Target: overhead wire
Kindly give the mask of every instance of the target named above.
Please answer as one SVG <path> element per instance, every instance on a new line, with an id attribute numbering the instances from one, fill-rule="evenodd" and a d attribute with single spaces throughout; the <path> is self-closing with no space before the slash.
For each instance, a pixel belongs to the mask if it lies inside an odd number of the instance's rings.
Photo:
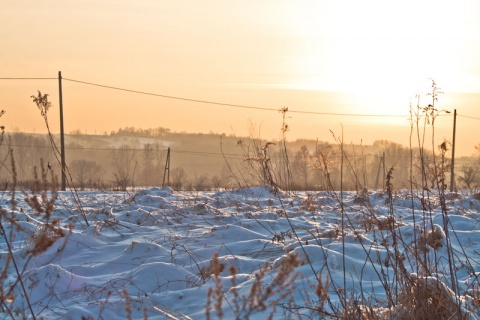
<path id="1" fill-rule="evenodd" d="M 478 117 L 469 116 L 460 114 L 457 113 L 457 116 L 460 117 L 467 118 L 475 120 L 480 120 L 480 118 Z"/>
<path id="2" fill-rule="evenodd" d="M 282 108 L 271 108 L 238 104 L 220 102 L 214 101 L 189 98 L 156 93 L 118 87 L 109 85 L 105 85 L 91 82 L 62 77 L 61 79 L 67 81 L 93 86 L 114 90 L 122 91 L 144 95 L 190 102 L 239 108 L 279 112 L 283 110 Z M 389 114 L 370 114 L 348 113 L 326 112 L 299 110 L 291 110 L 287 108 L 284 110 L 289 113 L 308 114 L 317 115 L 338 116 L 361 117 L 388 117 L 392 118 L 397 117 L 409 118 L 409 115 Z M 58 78 L 50 77 L 0 77 L 0 80 L 58 80 Z M 466 115 L 457 114 L 457 116 L 476 120 L 480 120 L 480 118 Z"/>
<path id="3" fill-rule="evenodd" d="M 213 152 L 197 151 L 177 149 L 170 149 L 170 153 L 183 154 L 194 155 L 199 156 L 220 157 L 224 157 L 241 159 L 245 159 L 247 155 L 240 153 L 231 153 Z M 84 147 L 66 146 L 65 149 L 68 150 L 78 150 L 101 151 L 136 151 L 140 152 L 146 150 L 142 148 L 134 148 L 130 147 L 120 148 L 106 148 Z M 10 144 L 9 147 L 28 148 L 46 149 L 50 149 L 53 147 L 46 145 L 37 145 L 15 144 Z M 368 154 L 358 155 L 350 155 L 350 158 L 356 159 L 369 158 L 381 158 L 381 155 L 369 153 Z M 153 152 L 167 152 L 169 148 L 163 148 L 159 149 L 147 150 Z M 270 155 L 269 158 L 282 158 L 282 156 Z M 409 158 L 406 156 L 396 156 L 396 159 L 405 158 Z M 339 158 L 341 156 L 336 154 L 335 158 Z M 294 154 L 293 157 L 297 157 Z"/>
<path id="4" fill-rule="evenodd" d="M 105 88 L 109 89 L 122 91 L 157 97 L 199 103 L 231 107 L 240 108 L 260 110 L 271 111 L 277 112 L 282 111 L 282 109 L 270 108 L 228 103 L 212 101 L 208 100 L 202 100 L 162 94 L 148 92 L 130 89 L 123 88 L 112 86 L 77 80 L 68 78 L 61 78 L 64 80 L 72 82 Z M 309 114 L 321 115 L 340 116 L 368 117 L 408 117 L 408 115 L 369 114 L 336 113 L 332 112 L 322 112 L 299 110 L 294 110 L 286 109 L 286 111 L 290 113 Z"/>
<path id="5" fill-rule="evenodd" d="M 42 77 L 0 77 L 0 80 L 58 80 L 58 78 Z"/>
<path id="6" fill-rule="evenodd" d="M 171 149 L 170 151 L 173 153 L 182 154 L 186 154 L 202 156 L 208 156 L 221 157 L 225 156 L 231 158 L 240 158 L 244 156 L 242 154 L 226 153 L 209 152 L 197 151 L 181 150 Z M 142 148 L 133 148 L 129 147 L 125 148 L 104 148 L 86 147 L 82 147 L 66 146 L 65 149 L 68 150 L 78 150 L 101 151 L 146 151 Z M 51 149 L 53 147 L 46 145 L 33 145 L 15 144 L 11 144 L 10 147 L 27 148 L 47 149 Z M 148 150 L 154 152 L 167 152 L 168 148 L 160 149 Z"/>
<path id="7" fill-rule="evenodd" d="M 368 117 L 402 117 L 406 118 L 410 115 L 366 114 L 343 113 L 296 110 L 271 108 L 228 103 L 207 100 L 203 100 L 169 95 L 130 89 L 84 81 L 67 78 L 60 78 L 66 81 L 93 86 L 114 90 L 116 90 L 168 99 L 172 99 L 189 102 L 206 104 L 230 107 L 278 112 L 284 110 L 291 113 L 335 116 Z M 182 150 L 170 150 L 174 153 L 195 155 L 200 156 L 217 157 L 240 158 L 245 156 L 241 154 L 229 154 L 209 152 Z M 59 78 L 49 77 L 0 77 L 0 80 L 56 80 Z M 68 147 L 65 149 L 102 150 L 118 150 L 118 148 L 95 148 L 73 147 Z M 457 114 L 457 116 L 476 120 L 480 120 L 480 118 L 467 115 Z M 49 147 L 37 146 L 11 145 L 13 146 L 22 147 L 45 148 L 51 148 Z M 127 150 L 141 151 L 145 149 L 131 148 L 124 149 Z M 371 157 L 378 158 L 378 155 L 368 154 L 367 157 Z M 167 151 L 167 149 L 159 149 L 158 151 Z"/>

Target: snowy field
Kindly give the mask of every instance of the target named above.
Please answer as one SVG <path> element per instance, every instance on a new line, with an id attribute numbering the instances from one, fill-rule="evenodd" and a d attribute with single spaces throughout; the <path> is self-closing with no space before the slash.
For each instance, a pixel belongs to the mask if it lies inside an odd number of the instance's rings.
<path id="1" fill-rule="evenodd" d="M 332 318 L 351 306 L 363 311 L 367 305 L 386 318 L 401 318 L 401 298 L 402 283 L 406 278 L 427 285 L 434 280 L 437 286 L 472 319 L 479 318 L 478 299 L 480 264 L 480 203 L 474 195 L 446 194 L 446 215 L 438 198 L 433 195 L 397 193 L 390 202 L 387 194 L 376 192 L 360 195 L 353 192 L 338 193 L 320 192 L 275 193 L 269 186 L 223 192 L 176 192 L 169 188 L 153 188 L 130 193 L 78 192 L 78 199 L 68 192 L 59 192 L 50 222 L 61 219 L 46 233 L 53 241 L 42 247 L 31 235 L 45 228 L 45 213 L 38 213 L 43 203 L 40 196 L 37 211 L 25 202 L 25 194 L 17 192 L 17 206 L 12 206 L 11 193 L 1 193 L 3 236 L 0 245 L 3 299 L 0 318 L 23 318 L 64 319 L 253 319 L 291 319 Z M 398 277 L 399 265 L 405 266 L 403 277 Z M 415 241 L 425 245 L 414 253 Z M 11 248 L 14 260 L 9 259 L 7 242 Z M 349 307 L 343 306 L 342 297 L 348 299 Z"/>

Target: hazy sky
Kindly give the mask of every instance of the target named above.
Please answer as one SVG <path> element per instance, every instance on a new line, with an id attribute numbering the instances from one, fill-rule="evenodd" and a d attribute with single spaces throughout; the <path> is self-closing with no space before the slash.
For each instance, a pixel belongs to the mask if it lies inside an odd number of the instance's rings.
<path id="1" fill-rule="evenodd" d="M 475 0 L 435 1 L 417 0 L 333 1 L 317 0 L 245 0 L 175 1 L 151 0 L 134 1 L 106 0 L 58 1 L 8 0 L 3 2 L 0 14 L 0 77 L 56 77 L 59 70 L 64 78 L 165 95 L 265 108 L 334 113 L 408 115 L 411 98 L 428 90 L 432 77 L 445 92 L 439 99 L 439 107 L 450 110 L 457 109 L 459 115 L 480 118 L 480 2 Z M 264 138 L 278 137 L 282 119 L 279 112 L 195 103 L 112 90 L 63 80 L 65 128 L 67 133 L 77 129 L 89 133 L 101 133 L 127 126 L 142 127 L 168 127 L 175 131 L 246 134 L 253 124 Z M 407 144 L 411 126 L 406 117 L 367 117 L 288 113 L 289 137 L 332 140 L 330 130 L 339 135 L 343 126 L 345 141 L 355 143 L 386 139 Z M 52 130 L 58 132 L 58 82 L 54 80 L 0 80 L 0 107 L 8 112 L 0 120 L 10 130 L 43 132 L 44 128 L 40 115 L 29 97 L 38 90 L 49 93 L 54 106 L 50 116 Z M 480 120 L 459 116 L 458 134 L 463 154 L 474 154 Z M 439 119 L 436 136 L 451 140 L 452 116 Z"/>

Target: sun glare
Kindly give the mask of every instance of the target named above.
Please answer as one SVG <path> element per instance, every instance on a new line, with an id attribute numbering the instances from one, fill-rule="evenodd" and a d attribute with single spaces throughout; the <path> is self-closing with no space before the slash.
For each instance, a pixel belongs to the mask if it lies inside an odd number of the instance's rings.
<path id="1" fill-rule="evenodd" d="M 468 56 L 470 12 L 466 10 L 465 1 L 388 1 L 377 0 L 373 1 L 348 1 L 346 6 L 345 1 L 330 1 L 316 5 L 315 9 L 305 7 L 305 12 L 297 18 L 297 33 L 310 41 L 298 57 L 298 63 L 302 71 L 302 77 L 294 80 L 292 86 L 307 90 L 328 90 L 348 93 L 357 99 L 369 101 L 369 113 L 408 114 L 408 99 L 424 88 L 430 79 L 434 79 L 444 87 L 458 88 L 460 83 L 467 85 L 465 81 L 472 57 Z M 389 101 L 401 99 L 400 103 L 393 104 Z"/>

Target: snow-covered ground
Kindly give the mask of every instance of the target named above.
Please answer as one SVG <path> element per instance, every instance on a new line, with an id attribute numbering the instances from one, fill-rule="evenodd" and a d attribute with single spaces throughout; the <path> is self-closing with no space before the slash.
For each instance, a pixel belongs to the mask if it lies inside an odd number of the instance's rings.
<path id="1" fill-rule="evenodd" d="M 395 272 L 395 256 L 402 257 L 407 277 L 427 283 L 432 280 L 450 288 L 445 291 L 466 310 L 475 303 L 474 292 L 479 289 L 480 257 L 480 202 L 472 195 L 447 194 L 447 215 L 443 214 L 437 197 L 397 193 L 390 204 L 387 194 L 376 192 L 360 195 L 353 192 L 285 193 L 266 186 L 219 192 L 176 192 L 169 188 L 153 188 L 131 193 L 79 192 L 77 200 L 70 192 L 60 192 L 50 221 L 58 217 L 64 234 L 43 252 L 37 252 L 31 233 L 41 229 L 46 219 L 24 201 L 25 195 L 17 191 L 17 205 L 12 213 L 11 193 L 1 193 L 3 233 L 9 241 L 22 281 L 18 283 L 13 261 L 8 261 L 8 248 L 4 236 L 0 244 L 2 273 L 9 265 L 2 284 L 4 295 L 14 291 L 3 299 L 0 316 L 6 318 L 32 317 L 32 310 L 37 319 L 205 319 L 209 308 L 209 317 L 265 319 L 273 312 L 273 319 L 320 317 L 319 308 L 326 315 L 342 311 L 341 296 L 377 307 L 378 315 L 389 306 L 387 289 L 394 291 L 401 287 Z M 425 226 L 436 231 L 435 241 L 425 233 L 422 258 L 432 264 L 424 267 L 413 258 L 414 239 L 421 244 L 422 233 L 417 230 Z M 453 261 L 455 288 L 453 288 L 449 260 Z M 22 283 L 32 308 L 31 312 L 22 289 Z M 446 238 L 444 228 L 446 215 L 449 220 Z M 469 313 L 473 319 L 479 317 L 479 311 Z M 79 201 L 87 220 L 80 214 Z M 392 237 L 391 229 L 396 230 L 397 238 Z M 17 222 L 8 221 L 12 216 Z"/>

